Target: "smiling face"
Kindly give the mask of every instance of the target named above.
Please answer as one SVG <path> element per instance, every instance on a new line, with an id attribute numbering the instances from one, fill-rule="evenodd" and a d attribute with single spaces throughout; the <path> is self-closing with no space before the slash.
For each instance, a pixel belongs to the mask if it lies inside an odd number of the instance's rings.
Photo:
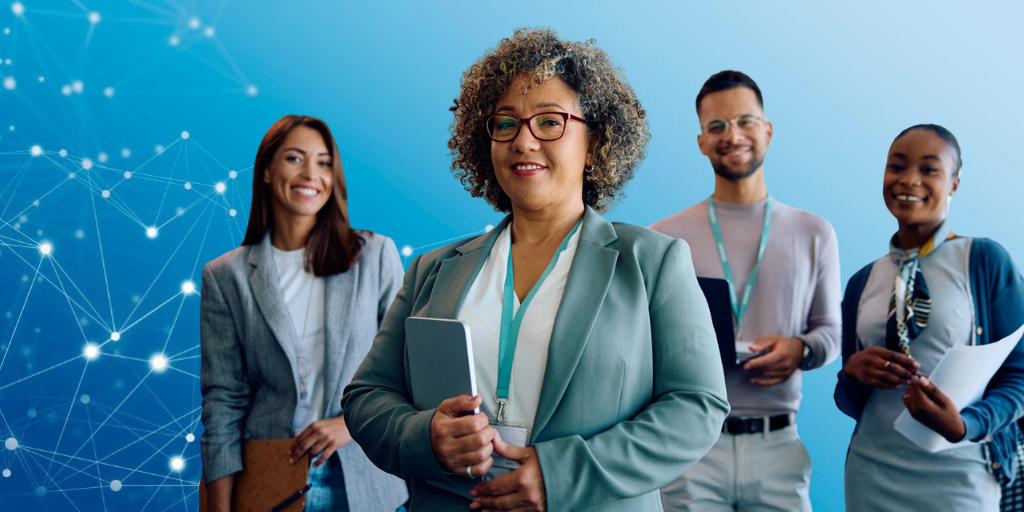
<path id="1" fill-rule="evenodd" d="M 737 181 L 748 177 L 761 169 L 772 135 L 772 125 L 766 121 L 753 122 L 744 120 L 742 116 L 753 116 L 763 121 L 765 115 L 753 90 L 746 87 L 733 87 L 735 88 L 710 93 L 701 100 L 699 116 L 703 132 L 698 136 L 698 144 L 703 155 L 707 156 L 716 174 L 732 181 Z M 718 134 L 709 133 L 705 128 L 714 119 L 724 120 L 728 125 L 724 133 Z M 729 122 L 736 119 L 736 123 Z"/>
<path id="2" fill-rule="evenodd" d="M 499 185 L 515 207 L 532 210 L 582 203 L 584 167 L 590 163 L 588 134 L 585 123 L 568 120 L 561 138 L 551 141 L 539 141 L 524 123 L 515 139 L 507 142 L 491 142 L 491 159 Z M 521 93 L 527 79 L 523 77 L 516 77 L 495 105 L 495 113 L 509 115 L 524 119 L 543 112 L 563 112 L 582 117 L 575 93 L 558 77 L 551 78 L 540 84 L 531 84 L 527 93 Z"/>
<path id="3" fill-rule="evenodd" d="M 895 140 L 890 149 L 883 182 L 883 195 L 886 206 L 901 225 L 938 226 L 943 220 L 947 200 L 958 188 L 959 178 L 953 174 L 958 156 L 945 140 L 930 130 L 916 128 Z"/>
<path id="4" fill-rule="evenodd" d="M 264 181 L 269 186 L 274 217 L 280 223 L 299 217 L 315 217 L 327 202 L 333 192 L 333 177 L 332 158 L 323 138 L 319 132 L 307 126 L 300 125 L 294 128 L 287 136 L 275 153 L 264 173 Z"/>

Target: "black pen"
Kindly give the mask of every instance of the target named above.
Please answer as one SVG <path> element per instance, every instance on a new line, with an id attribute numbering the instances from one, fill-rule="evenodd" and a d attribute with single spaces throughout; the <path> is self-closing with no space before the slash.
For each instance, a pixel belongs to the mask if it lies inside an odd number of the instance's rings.
<path id="1" fill-rule="evenodd" d="M 307 484 L 302 488 L 296 492 L 292 495 L 286 498 L 281 502 L 277 505 L 270 509 L 270 512 L 280 512 L 286 508 L 289 505 L 301 497 L 302 495 L 310 490 L 312 486 L 311 484 Z"/>

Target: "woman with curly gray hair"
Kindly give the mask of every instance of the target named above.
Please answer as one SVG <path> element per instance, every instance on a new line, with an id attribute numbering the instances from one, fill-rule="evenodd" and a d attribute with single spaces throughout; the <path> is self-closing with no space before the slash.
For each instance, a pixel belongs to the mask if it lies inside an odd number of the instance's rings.
<path id="1" fill-rule="evenodd" d="M 658 489 L 683 473 L 715 443 L 728 410 L 722 368 L 708 308 L 697 283 L 687 243 L 635 226 L 608 222 L 598 215 L 612 204 L 643 158 L 649 137 L 644 110 L 618 68 L 591 42 L 567 42 L 549 30 L 519 30 L 490 50 L 462 76 L 462 93 L 453 106 L 452 169 L 470 193 L 509 215 L 490 232 L 416 257 L 369 353 L 346 390 L 343 405 L 353 437 L 377 466 L 412 482 L 412 510 L 552 510 L 661 511 Z M 450 397 L 434 409 L 418 410 L 412 405 L 404 327 L 409 316 L 455 319 L 468 325 L 478 394 Z"/>

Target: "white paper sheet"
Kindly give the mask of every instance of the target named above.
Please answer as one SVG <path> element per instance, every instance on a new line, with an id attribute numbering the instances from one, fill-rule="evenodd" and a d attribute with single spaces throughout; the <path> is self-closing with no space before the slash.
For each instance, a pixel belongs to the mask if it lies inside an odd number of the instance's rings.
<path id="1" fill-rule="evenodd" d="M 959 410 L 981 399 L 989 382 L 1021 338 L 1024 333 L 1023 325 L 1016 332 L 999 341 L 979 346 L 957 345 L 948 349 L 929 378 L 956 406 Z M 965 439 L 957 443 L 951 443 L 939 434 L 916 420 L 906 410 L 893 423 L 896 430 L 920 447 L 932 453 L 959 447 L 977 444 Z"/>

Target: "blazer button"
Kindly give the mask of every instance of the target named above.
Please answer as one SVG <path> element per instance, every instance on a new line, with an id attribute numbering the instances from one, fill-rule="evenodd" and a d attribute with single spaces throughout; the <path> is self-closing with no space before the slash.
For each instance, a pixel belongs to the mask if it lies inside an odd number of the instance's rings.
<path id="1" fill-rule="evenodd" d="M 989 436 L 985 438 L 984 442 L 992 442 L 993 438 L 992 436 Z"/>
<path id="2" fill-rule="evenodd" d="M 1001 468 L 1001 464 L 997 462 L 995 462 L 996 463 L 993 463 L 992 467 L 997 470 Z"/>
<path id="3" fill-rule="evenodd" d="M 982 335 L 983 331 L 983 328 L 980 326 L 979 325 L 976 329 L 976 334 L 978 335 Z"/>

